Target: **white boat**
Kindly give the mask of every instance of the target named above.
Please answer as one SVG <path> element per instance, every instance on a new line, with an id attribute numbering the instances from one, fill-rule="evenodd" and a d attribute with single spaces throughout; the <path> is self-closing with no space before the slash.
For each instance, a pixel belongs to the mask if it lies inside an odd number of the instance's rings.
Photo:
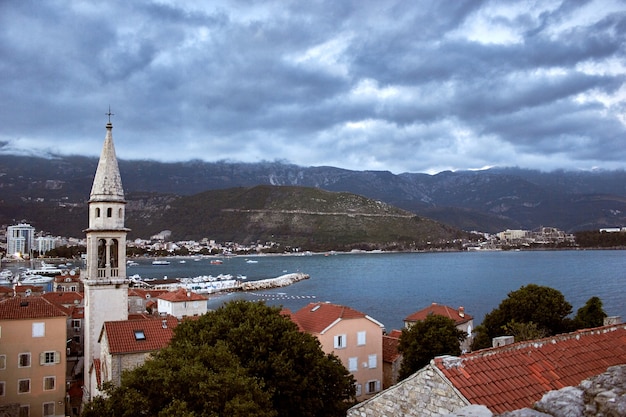
<path id="1" fill-rule="evenodd" d="M 252 260 L 248 259 L 247 261 L 246 259 L 246 263 L 251 264 L 255 264 L 259 262 L 256 260 Z"/>
<path id="2" fill-rule="evenodd" d="M 152 265 L 170 265 L 170 262 L 165 260 L 154 260 L 152 263 Z"/>
<path id="3" fill-rule="evenodd" d="M 8 284 L 12 284 L 14 279 L 14 276 L 12 271 L 8 270 L 3 270 L 1 271 L 0 272 L 0 285 Z"/>
<path id="4" fill-rule="evenodd" d="M 48 283 L 54 279 L 53 277 L 49 276 L 35 275 L 32 274 L 25 276 L 20 280 L 20 284 L 44 284 Z"/>
<path id="5" fill-rule="evenodd" d="M 22 274 L 25 276 L 43 276 L 52 278 L 58 275 L 63 274 L 64 270 L 53 265 L 45 262 L 41 262 L 41 268 L 28 269 Z"/>
<path id="6" fill-rule="evenodd" d="M 138 266 L 139 264 L 140 263 L 130 260 L 127 261 L 127 266 Z"/>

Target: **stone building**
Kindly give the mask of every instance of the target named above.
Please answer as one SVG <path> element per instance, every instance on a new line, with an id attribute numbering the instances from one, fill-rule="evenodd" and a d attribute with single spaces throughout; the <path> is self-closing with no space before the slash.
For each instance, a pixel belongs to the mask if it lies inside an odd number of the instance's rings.
<path id="1" fill-rule="evenodd" d="M 106 126 L 106 136 L 96 171 L 88 203 L 89 207 L 89 226 L 86 230 L 86 267 L 80 274 L 84 285 L 85 303 L 85 367 L 84 400 L 88 401 L 100 394 L 97 376 L 101 371 L 98 367 L 100 363 L 100 335 L 103 324 L 107 321 L 127 320 L 128 316 L 128 287 L 129 281 L 126 275 L 126 238 L 128 230 L 125 226 L 125 207 L 126 203 L 113 142 L 112 125 L 110 119 Z"/>
<path id="2" fill-rule="evenodd" d="M 151 354 L 167 346 L 173 335 L 173 330 L 178 324 L 178 320 L 171 316 L 167 317 L 135 320 L 113 321 L 105 322 L 99 339 L 102 349 L 100 360 L 100 376 L 98 384 L 110 381 L 117 385 L 121 383 L 121 375 L 123 371 L 132 369 L 143 364 Z"/>
<path id="3" fill-rule="evenodd" d="M 503 413 L 533 406 L 546 392 L 577 385 L 587 378 L 605 372 L 609 367 L 626 363 L 626 324 L 584 330 L 533 341 L 516 343 L 495 348 L 481 350 L 457 357 L 446 356 L 434 358 L 430 364 L 403 381 L 370 399 L 351 408 L 348 412 L 348 417 L 419 416 L 437 416 L 450 414 L 467 405 L 485 405 L 492 413 Z"/>

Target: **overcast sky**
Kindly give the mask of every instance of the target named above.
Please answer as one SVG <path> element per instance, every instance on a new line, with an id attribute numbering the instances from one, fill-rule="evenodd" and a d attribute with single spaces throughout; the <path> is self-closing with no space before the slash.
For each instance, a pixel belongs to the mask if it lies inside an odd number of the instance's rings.
<path id="1" fill-rule="evenodd" d="M 304 166 L 326 165 L 357 170 L 387 170 L 396 173 L 486 168 L 493 165 L 544 169 L 626 169 L 626 1 L 461 1 L 317 0 L 237 1 L 84 1 L 0 1 L 0 153 L 43 152 L 97 156 L 101 151 L 110 104 L 116 150 L 119 159 L 191 160 L 256 162 L 280 160 Z"/>

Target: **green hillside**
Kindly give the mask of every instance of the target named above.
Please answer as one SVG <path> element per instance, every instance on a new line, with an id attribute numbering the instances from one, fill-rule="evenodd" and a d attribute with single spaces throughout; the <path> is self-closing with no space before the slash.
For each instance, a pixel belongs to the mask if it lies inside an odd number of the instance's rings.
<path id="1" fill-rule="evenodd" d="M 156 233 L 162 230 L 172 230 L 172 240 L 197 240 L 205 238 L 249 244 L 256 242 L 278 242 L 283 247 L 298 247 L 304 250 L 387 249 L 411 249 L 442 245 L 465 236 L 463 232 L 383 203 L 350 193 L 330 192 L 314 188 L 283 186 L 257 186 L 249 188 L 237 188 L 209 191 L 191 196 L 174 199 L 158 210 L 146 200 L 138 211 L 129 209 L 129 227 L 133 228 L 133 235 L 143 235 Z"/>

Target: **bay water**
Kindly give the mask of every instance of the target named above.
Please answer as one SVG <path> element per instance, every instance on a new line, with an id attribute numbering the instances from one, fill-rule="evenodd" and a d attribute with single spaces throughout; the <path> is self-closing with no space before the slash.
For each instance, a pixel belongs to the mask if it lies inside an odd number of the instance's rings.
<path id="1" fill-rule="evenodd" d="M 168 258 L 170 265 L 152 265 L 152 259 L 139 259 L 138 265 L 129 267 L 126 274 L 171 281 L 176 278 L 223 274 L 244 275 L 248 281 L 276 277 L 287 273 L 298 272 L 309 274 L 310 278 L 287 287 L 263 291 L 226 293 L 209 296 L 208 307 L 213 309 L 232 299 L 261 300 L 270 305 L 280 305 L 295 311 L 312 302 L 331 302 L 351 307 L 368 315 L 382 323 L 387 330 L 400 329 L 406 316 L 435 302 L 456 308 L 463 306 L 466 312 L 474 317 L 475 326 L 480 324 L 486 314 L 498 306 L 508 293 L 528 284 L 537 284 L 558 289 L 573 306 L 573 315 L 591 296 L 598 296 L 602 300 L 604 309 L 609 316 L 620 316 L 626 320 L 626 250 L 571 250 L 567 251 L 510 251 L 399 253 L 358 253 L 327 255 L 291 256 L 270 255 L 226 257 L 220 265 L 210 264 L 210 258 Z"/>

